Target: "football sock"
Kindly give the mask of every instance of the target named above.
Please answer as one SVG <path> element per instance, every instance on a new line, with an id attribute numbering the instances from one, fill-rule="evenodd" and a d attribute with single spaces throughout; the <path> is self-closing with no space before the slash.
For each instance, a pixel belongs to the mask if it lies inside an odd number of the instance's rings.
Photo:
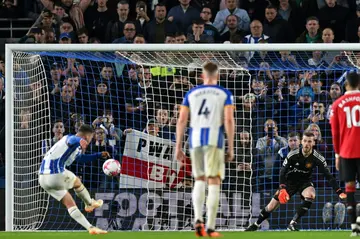
<path id="1" fill-rule="evenodd" d="M 298 209 L 296 214 L 294 216 L 291 222 L 289 223 L 291 224 L 295 222 L 296 224 L 300 218 L 305 215 L 310 208 L 312 204 L 313 200 L 314 199 L 309 198 L 305 198 L 305 199 L 302 204 Z"/>
<path id="2" fill-rule="evenodd" d="M 92 225 L 89 222 L 76 206 L 74 206 L 68 209 L 68 211 L 69 215 L 76 221 L 81 225 L 88 230 Z"/>
<path id="3" fill-rule="evenodd" d="M 202 210 L 204 205 L 205 199 L 205 189 L 206 183 L 205 181 L 197 180 L 196 180 L 194 184 L 193 192 L 192 193 L 192 197 L 194 210 L 195 222 L 198 220 L 202 222 L 204 222 L 203 219 L 203 212 Z"/>
<path id="4" fill-rule="evenodd" d="M 219 203 L 220 185 L 209 185 L 208 188 L 208 195 L 206 204 L 207 206 L 207 229 L 214 230 L 215 230 L 215 226 L 217 213 Z"/>
<path id="5" fill-rule="evenodd" d="M 258 219 L 255 224 L 258 226 L 265 220 L 270 216 L 271 212 L 268 211 L 266 206 L 263 210 L 262 208 L 262 211 L 261 211 L 259 216 Z"/>
<path id="6" fill-rule="evenodd" d="M 352 224 L 356 223 L 357 216 L 356 215 L 356 204 L 355 199 L 354 192 L 347 192 L 347 212 L 350 217 L 351 222 Z"/>
<path id="7" fill-rule="evenodd" d="M 82 199 L 83 202 L 87 205 L 91 205 L 92 201 L 92 200 L 88 191 L 83 184 L 78 188 L 74 189 L 75 192 L 78 197 Z"/>

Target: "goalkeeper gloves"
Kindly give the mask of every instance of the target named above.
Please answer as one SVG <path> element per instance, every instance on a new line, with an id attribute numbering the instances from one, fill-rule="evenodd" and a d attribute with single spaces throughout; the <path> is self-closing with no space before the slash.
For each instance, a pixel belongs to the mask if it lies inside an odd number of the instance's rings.
<path id="1" fill-rule="evenodd" d="M 341 200 L 342 198 L 342 200 L 347 198 L 347 196 L 340 188 L 336 190 L 336 192 L 338 195 Z"/>
<path id="2" fill-rule="evenodd" d="M 290 199 L 290 197 L 286 189 L 286 186 L 282 184 L 281 186 L 280 184 L 280 188 L 278 198 L 280 203 L 282 204 L 286 204 Z"/>

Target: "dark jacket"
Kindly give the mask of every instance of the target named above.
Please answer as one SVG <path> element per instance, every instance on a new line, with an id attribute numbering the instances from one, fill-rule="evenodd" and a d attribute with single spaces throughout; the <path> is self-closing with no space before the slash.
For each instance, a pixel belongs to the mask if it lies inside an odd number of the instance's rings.
<path id="1" fill-rule="evenodd" d="M 319 14 L 318 15 L 320 26 L 323 28 L 331 28 L 334 32 L 335 37 L 334 42 L 340 42 L 340 41 L 345 39 L 345 32 L 346 28 L 345 27 L 348 17 L 349 13 L 348 9 L 339 5 L 335 5 L 335 7 L 331 8 L 327 6 L 319 10 Z"/>
<path id="2" fill-rule="evenodd" d="M 318 33 L 314 41 L 312 42 L 308 41 L 311 39 L 307 37 L 308 32 L 307 31 L 306 29 L 297 39 L 296 37 L 296 43 L 320 43 L 324 42 L 322 40 L 322 29 L 321 31 L 319 28 Z"/>
<path id="3" fill-rule="evenodd" d="M 162 42 L 156 42 L 156 27 L 157 23 L 156 19 L 151 20 L 146 26 L 144 30 L 144 35 L 147 42 L 148 43 L 164 43 L 166 35 L 167 34 L 174 34 L 177 32 L 177 28 L 175 24 L 174 23 L 167 20 L 165 20 L 165 26 L 163 40 Z"/>
<path id="4" fill-rule="evenodd" d="M 263 33 L 271 38 L 273 43 L 293 43 L 295 39 L 294 33 L 292 28 L 288 22 L 283 19 L 282 18 L 282 17 L 278 15 L 273 21 L 269 22 L 269 21 L 265 19 L 263 25 Z"/>

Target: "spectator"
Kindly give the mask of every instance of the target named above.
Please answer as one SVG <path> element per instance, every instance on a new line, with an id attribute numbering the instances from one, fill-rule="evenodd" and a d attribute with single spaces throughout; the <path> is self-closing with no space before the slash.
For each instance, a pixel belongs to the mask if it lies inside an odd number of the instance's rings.
<path id="1" fill-rule="evenodd" d="M 155 10 L 155 19 L 149 22 L 145 28 L 145 30 L 144 35 L 147 42 L 148 43 L 164 43 L 165 41 L 165 36 L 168 34 L 174 34 L 177 32 L 177 28 L 175 24 L 166 19 L 166 8 L 164 4 L 160 3 L 156 5 Z"/>
<path id="2" fill-rule="evenodd" d="M 89 43 L 92 44 L 98 44 L 102 42 L 96 37 L 92 37 L 89 39 Z"/>
<path id="3" fill-rule="evenodd" d="M 283 147 L 287 146 L 287 142 L 285 138 L 278 136 L 278 129 L 275 121 L 269 118 L 265 123 L 264 128 L 265 133 L 266 131 L 266 136 L 258 139 L 256 144 L 256 148 L 258 151 L 259 160 L 259 164 L 258 168 L 262 168 L 263 173 L 260 173 L 259 181 L 267 190 L 273 186 L 275 186 L 274 181 L 276 182 L 279 181 L 275 179 L 275 175 L 279 175 L 272 170 L 279 170 L 274 168 L 275 159 L 276 157 L 276 153 Z"/>
<path id="4" fill-rule="evenodd" d="M 65 11 L 65 9 L 64 9 L 62 4 L 61 1 L 55 1 L 54 4 L 54 10 L 52 11 L 57 17 L 61 19 L 64 18 L 69 17 L 67 13 Z"/>
<path id="5" fill-rule="evenodd" d="M 238 25 L 238 29 L 245 31 L 249 30 L 250 19 L 247 12 L 244 10 L 236 7 L 236 0 L 226 0 L 226 9 L 220 10 L 216 15 L 215 20 L 213 25 L 215 26 L 220 34 L 220 35 L 227 31 L 228 31 L 228 29 L 226 25 L 226 18 L 230 15 L 235 15 L 239 18 Z"/>
<path id="6" fill-rule="evenodd" d="M 342 89 L 339 83 L 336 82 L 332 84 L 330 88 L 330 94 L 331 103 L 328 107 L 326 115 L 326 117 L 329 121 L 330 120 L 331 108 L 333 102 L 339 98 L 342 94 Z"/>
<path id="7" fill-rule="evenodd" d="M 203 6 L 201 13 L 200 12 L 200 17 L 205 23 L 205 28 L 204 33 L 214 38 L 215 42 L 219 42 L 219 38 L 220 36 L 218 31 L 213 25 L 211 21 L 212 15 L 211 9 L 210 8 L 205 6 L 204 8 Z M 192 26 L 189 26 L 188 31 L 188 32 L 192 32 Z"/>
<path id="8" fill-rule="evenodd" d="M 332 28 L 335 34 L 335 42 L 339 42 L 345 39 L 345 32 L 346 28 L 343 26 L 345 26 L 348 19 L 349 12 L 348 8 L 346 8 L 337 4 L 335 0 L 325 0 L 326 4 L 326 6 L 320 9 L 318 15 L 319 22 L 321 27 L 324 28 Z"/>
<path id="9" fill-rule="evenodd" d="M 84 19 L 84 13 L 90 4 L 92 0 L 83 0 L 76 4 L 73 3 L 73 0 L 61 0 L 62 5 L 65 10 L 69 15 L 69 16 L 74 23 L 76 29 L 79 29 L 85 26 Z M 54 2 L 50 0 L 41 0 L 45 8 L 50 10 L 51 11 L 55 10 L 54 9 Z"/>
<path id="10" fill-rule="evenodd" d="M 66 18 L 60 25 L 60 34 L 65 33 L 69 34 L 69 35 L 71 38 L 72 42 L 76 42 L 76 37 L 73 26 L 72 25 Z"/>
<path id="11" fill-rule="evenodd" d="M 0 9 L 0 16 L 3 18 L 17 18 L 19 15 L 17 5 L 17 0 L 4 0 Z"/>
<path id="12" fill-rule="evenodd" d="M 314 51 L 312 52 L 312 56 L 309 60 L 308 58 L 308 65 L 313 68 L 323 69 L 328 67 L 329 66 L 325 60 L 324 60 L 323 56 L 324 56 L 323 52 L 319 51 Z"/>
<path id="13" fill-rule="evenodd" d="M 296 104 L 290 107 L 288 116 L 289 120 L 288 121 L 288 126 L 289 124 L 291 130 L 295 130 L 295 127 L 300 127 L 304 126 L 300 123 L 305 119 L 306 119 L 311 112 L 310 107 L 314 97 L 314 93 L 310 87 L 303 87 L 298 91 Z"/>
<path id="14" fill-rule="evenodd" d="M 284 101 L 285 99 L 285 103 L 286 101 L 288 105 L 287 109 L 288 108 L 291 106 L 296 104 L 297 100 L 296 101 L 297 95 L 297 93 L 300 88 L 300 84 L 299 80 L 295 78 L 291 78 L 288 83 L 288 94 L 285 94 Z"/>
<path id="15" fill-rule="evenodd" d="M 181 32 L 177 32 L 175 36 L 176 42 L 178 44 L 182 44 L 187 43 L 187 38 L 185 34 Z"/>
<path id="16" fill-rule="evenodd" d="M 175 141 L 175 134 L 174 134 L 170 131 L 169 122 L 170 119 L 169 115 L 169 111 L 164 109 L 158 109 L 156 112 L 156 122 L 158 123 L 159 127 L 160 137 L 166 139 L 170 140 Z"/>
<path id="17" fill-rule="evenodd" d="M 348 42 L 355 43 L 359 43 L 360 33 L 359 25 L 360 27 L 360 4 L 358 4 L 356 8 L 356 13 L 355 17 L 349 19 L 346 25 L 346 38 L 345 38 Z"/>
<path id="18" fill-rule="evenodd" d="M 89 36 L 88 32 L 86 28 L 82 28 L 77 31 L 77 35 L 79 43 L 83 44 L 87 44 L 89 40 Z"/>
<path id="19" fill-rule="evenodd" d="M 203 20 L 197 20 L 193 22 L 192 26 L 192 30 L 193 30 L 192 34 L 188 34 L 187 39 L 189 43 L 212 43 L 214 42 L 214 38 L 211 36 L 204 33 L 204 31 L 205 25 Z"/>
<path id="20" fill-rule="evenodd" d="M 323 103 L 326 105 L 328 100 L 330 99 L 329 94 L 326 90 L 322 90 L 323 82 L 324 81 L 321 81 L 320 77 L 315 75 L 316 76 L 313 76 L 310 82 L 311 87 L 314 93 L 314 100 L 318 102 Z"/>
<path id="21" fill-rule="evenodd" d="M 321 37 L 322 37 L 321 31 L 319 29 L 320 27 L 318 18 L 314 17 L 310 17 L 306 19 L 306 30 L 296 39 L 296 43 L 321 43 L 322 41 Z"/>
<path id="22" fill-rule="evenodd" d="M 54 136 L 53 137 L 51 141 L 51 145 L 53 145 L 60 140 L 64 135 L 65 131 L 65 127 L 63 121 L 59 119 L 54 122 L 52 130 Z"/>
<path id="23" fill-rule="evenodd" d="M 54 24 L 55 20 L 54 18 L 54 14 L 50 11 L 45 9 L 45 10 L 42 11 L 41 14 L 34 24 L 35 25 L 46 29 L 47 28 L 51 28 L 54 30 L 58 28 L 58 24 Z"/>
<path id="24" fill-rule="evenodd" d="M 124 25 L 124 36 L 120 38 L 114 40 L 113 43 L 133 43 L 134 39 L 136 35 L 136 27 L 134 23 L 132 22 L 126 22 Z"/>
<path id="25" fill-rule="evenodd" d="M 296 56 L 294 55 L 289 51 L 281 51 L 279 52 L 281 57 L 280 58 L 276 65 L 278 65 L 282 67 L 283 68 L 291 68 L 293 69 L 300 66 L 296 60 Z"/>
<path id="26" fill-rule="evenodd" d="M 61 44 L 71 44 L 72 42 L 72 40 L 69 34 L 67 33 L 62 33 L 61 35 L 60 33 L 59 42 Z"/>
<path id="27" fill-rule="evenodd" d="M 134 42 L 132 43 L 137 44 L 144 44 L 146 43 L 145 38 L 143 35 L 137 34 L 134 39 Z"/>
<path id="28" fill-rule="evenodd" d="M 266 7 L 265 12 L 265 19 L 263 25 L 263 33 L 269 36 L 272 42 L 275 43 L 293 43 L 295 38 L 293 30 L 289 23 L 283 19 L 282 19 L 280 15 L 278 15 L 277 9 L 274 5 L 270 5 Z"/>
<path id="29" fill-rule="evenodd" d="M 104 110 L 103 115 L 98 117 L 94 120 L 92 124 L 95 128 L 99 127 L 103 129 L 105 133 L 105 134 L 109 140 L 109 144 L 112 146 L 116 146 L 116 141 L 120 141 L 121 138 L 123 133 L 120 129 L 115 127 L 114 122 L 114 118 L 112 112 L 109 110 Z"/>
<path id="30" fill-rule="evenodd" d="M 19 42 L 20 43 L 44 43 L 45 39 L 44 38 L 45 31 L 42 28 L 38 27 L 32 27 L 25 36 L 20 39 Z"/>
<path id="31" fill-rule="evenodd" d="M 38 18 L 40 14 L 43 9 L 44 8 L 42 3 L 41 0 L 34 0 L 30 1 L 22 1 L 23 3 L 24 8 L 25 16 L 32 19 L 33 21 L 37 21 L 35 20 L 38 19 Z"/>
<path id="32" fill-rule="evenodd" d="M 20 112 L 20 129 L 28 129 L 30 128 L 31 114 L 31 113 L 29 109 L 22 109 Z"/>
<path id="33" fill-rule="evenodd" d="M 269 36 L 263 34 L 263 27 L 262 23 L 258 20 L 255 20 L 251 22 L 250 27 L 251 34 L 245 36 L 243 42 L 244 43 L 246 43 L 255 44 L 259 42 L 259 40 L 263 40 L 270 41 Z"/>
<path id="34" fill-rule="evenodd" d="M 279 167 L 281 167 L 282 163 L 286 158 L 289 152 L 290 152 L 299 148 L 300 146 L 300 137 L 298 133 L 294 132 L 290 132 L 287 137 L 287 143 L 288 145 L 280 149 L 278 153 L 279 159 Z"/>
<path id="35" fill-rule="evenodd" d="M 174 36 L 169 34 L 169 36 L 168 34 L 165 38 L 165 42 L 163 43 L 168 44 L 176 44 L 176 40 Z"/>
<path id="36" fill-rule="evenodd" d="M 160 137 L 160 129 L 158 123 L 157 124 L 156 119 L 151 119 L 147 122 L 146 127 L 143 131 L 148 134 L 152 136 L 159 137 Z"/>
<path id="37" fill-rule="evenodd" d="M 279 0 L 279 6 L 278 13 L 284 20 L 288 21 L 291 26 L 292 26 L 294 30 L 295 36 L 299 36 L 305 29 L 304 30 L 305 19 L 304 14 L 299 8 L 295 6 L 292 1 L 286 0 Z"/>
<path id="38" fill-rule="evenodd" d="M 116 17 L 110 9 L 108 9 L 107 4 L 108 0 L 97 0 L 97 4 L 91 7 L 89 7 L 85 13 L 85 24 L 90 36 L 95 36 L 99 38 L 101 42 L 105 42 L 106 38 L 106 29 L 110 21 L 114 20 Z"/>
<path id="39" fill-rule="evenodd" d="M 143 34 L 146 24 L 150 22 L 150 19 L 147 14 L 147 6 L 145 2 L 144 1 L 140 1 L 136 3 L 136 14 L 137 12 L 136 22 L 137 32 Z"/>
<path id="40" fill-rule="evenodd" d="M 228 29 L 228 31 L 224 32 L 220 37 L 220 42 L 222 43 L 226 41 L 230 41 L 230 38 L 235 35 L 239 35 L 242 39 L 245 35 L 245 32 L 242 30 L 237 28 L 238 26 L 238 17 L 235 15 L 229 15 L 226 19 L 226 25 Z"/>
<path id="41" fill-rule="evenodd" d="M 198 10 L 190 5 L 191 0 L 179 0 L 180 4 L 180 5 L 171 8 L 168 14 L 168 20 L 176 24 L 179 30 L 185 32 L 186 32 L 188 27 L 192 24 L 193 21 L 198 19 L 200 16 L 200 14 Z"/>
<path id="42" fill-rule="evenodd" d="M 116 39 L 118 39 L 124 36 L 124 26 L 127 21 L 128 21 L 129 11 L 129 5 L 126 1 L 122 0 L 117 4 L 117 9 L 118 19 L 116 20 L 110 21 L 107 26 L 105 40 L 105 42 L 112 42 Z"/>
<path id="43" fill-rule="evenodd" d="M 49 29 L 48 29 L 46 30 L 45 31 L 45 43 L 52 44 L 57 43 L 56 41 L 55 32 L 53 30 Z"/>
<path id="44" fill-rule="evenodd" d="M 53 63 L 51 67 L 50 74 L 51 78 L 49 82 L 48 80 L 48 85 L 52 95 L 56 95 L 61 92 L 61 87 L 62 71 L 60 66 L 56 63 Z"/>
<path id="45" fill-rule="evenodd" d="M 77 61 L 73 58 L 68 58 L 67 61 L 67 67 L 62 71 L 62 75 L 66 77 L 67 76 L 77 76 L 84 77 L 85 75 L 85 70 L 84 66 Z"/>

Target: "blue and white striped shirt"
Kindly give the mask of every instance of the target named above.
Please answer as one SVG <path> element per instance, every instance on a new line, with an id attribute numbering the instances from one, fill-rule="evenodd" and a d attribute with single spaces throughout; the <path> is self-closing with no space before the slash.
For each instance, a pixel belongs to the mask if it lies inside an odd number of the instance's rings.
<path id="1" fill-rule="evenodd" d="M 220 86 L 214 85 L 201 85 L 190 90 L 186 95 L 183 101 L 182 106 L 188 107 L 190 110 L 190 118 L 191 118 L 189 134 L 189 141 L 190 149 L 203 146 L 211 145 L 220 148 L 224 148 L 224 108 L 227 106 L 233 106 L 233 97 L 230 91 Z"/>
<path id="2" fill-rule="evenodd" d="M 51 148 L 45 155 L 40 167 L 39 174 L 57 174 L 61 173 L 65 171 L 65 167 L 69 166 L 76 160 L 79 162 L 90 162 L 100 157 L 102 153 L 98 153 L 89 155 L 82 154 L 82 150 L 80 144 L 81 140 L 85 140 L 80 137 L 72 135 L 66 135 L 54 145 Z"/>

